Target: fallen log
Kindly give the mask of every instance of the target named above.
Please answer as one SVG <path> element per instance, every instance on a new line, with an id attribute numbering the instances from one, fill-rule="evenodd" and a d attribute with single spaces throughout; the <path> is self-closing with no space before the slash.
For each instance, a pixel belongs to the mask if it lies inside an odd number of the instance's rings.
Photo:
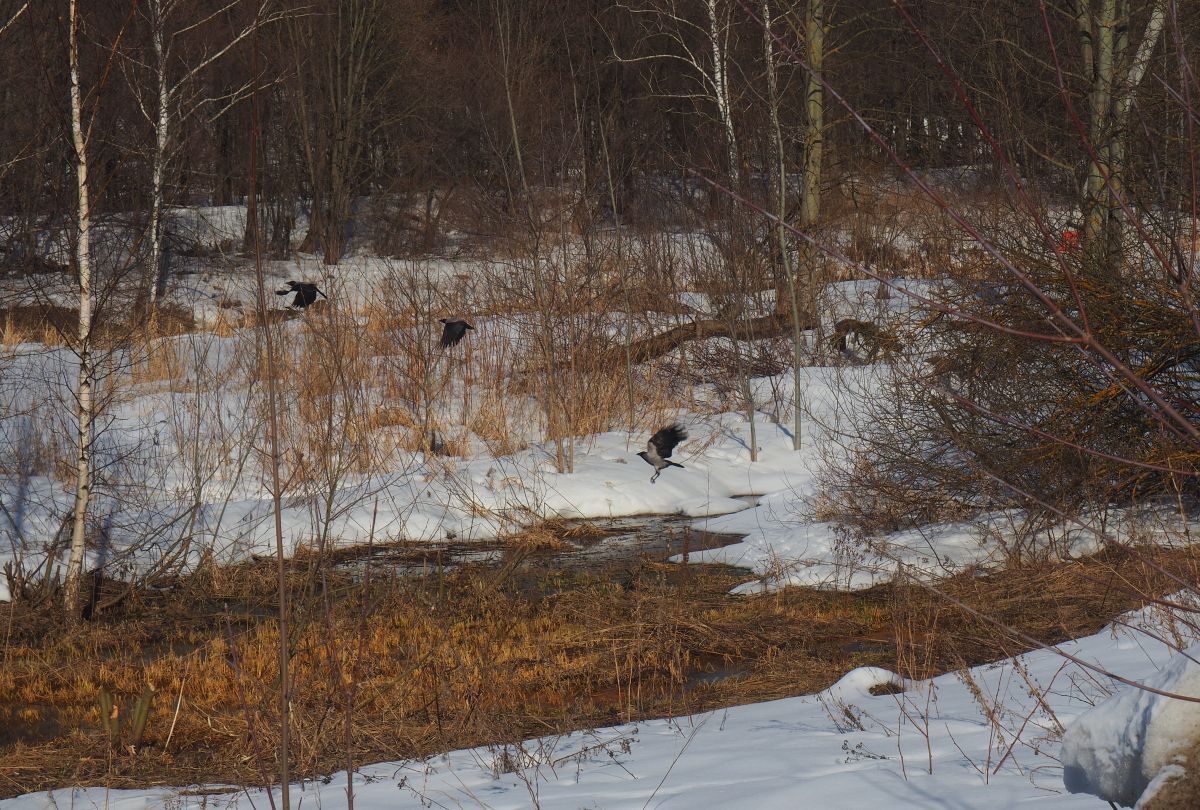
<path id="1" fill-rule="evenodd" d="M 633 342 L 629 348 L 629 358 L 633 364 L 643 363 L 665 355 L 689 341 L 721 337 L 736 338 L 740 340 L 776 337 L 791 333 L 791 317 L 789 313 L 775 313 L 766 316 L 740 321 L 705 319 L 673 327 L 661 333 Z M 623 364 L 626 358 L 625 346 L 609 347 L 603 353 L 602 362 L 605 366 Z M 802 324 L 804 330 L 812 327 L 808 324 Z"/>

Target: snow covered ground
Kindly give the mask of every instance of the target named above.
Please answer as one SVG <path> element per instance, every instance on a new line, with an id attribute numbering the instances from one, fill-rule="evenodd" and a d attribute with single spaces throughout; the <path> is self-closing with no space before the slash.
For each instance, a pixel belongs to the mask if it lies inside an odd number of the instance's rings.
<path id="1" fill-rule="evenodd" d="M 935 576 L 1000 558 L 1002 537 L 1019 523 L 1020 515 L 996 514 L 968 524 L 932 526 L 862 542 L 848 538 L 839 526 L 812 520 L 818 473 L 831 454 L 822 444 L 856 408 L 852 389 L 874 385 L 875 368 L 802 367 L 800 381 L 804 409 L 801 451 L 792 450 L 790 406 L 795 383 L 790 371 L 754 380 L 758 461 L 750 462 L 750 427 L 743 414 L 728 412 L 729 396 L 710 384 L 692 384 L 680 410 L 663 418 L 681 421 L 692 435 L 676 452 L 685 469 L 671 469 L 650 485 L 648 468 L 637 456 L 653 426 L 644 433 L 607 432 L 573 439 L 574 471 L 556 472 L 553 447 L 541 440 L 538 404 L 505 392 L 513 437 L 524 449 L 494 454 L 485 440 L 467 430 L 469 402 L 480 401 L 459 370 L 448 376 L 438 405 L 443 422 L 459 431 L 466 454 L 459 457 L 430 457 L 398 447 L 385 424 L 372 437 L 373 451 L 382 458 L 369 472 L 340 474 L 331 494 L 319 484 L 289 491 L 282 506 L 286 550 L 323 539 L 345 545 L 404 540 L 490 539 L 546 518 L 601 518 L 648 514 L 696 516 L 699 528 L 745 536 L 738 544 L 692 555 L 693 561 L 719 561 L 748 568 L 761 578 L 743 591 L 769 590 L 791 584 L 860 589 L 893 577 L 898 567 Z M 195 560 L 210 549 L 221 562 L 274 552 L 272 507 L 260 448 L 264 445 L 263 391 L 252 365 L 254 330 L 244 329 L 229 336 L 201 333 L 170 338 L 181 365 L 172 379 L 134 382 L 116 372 L 101 385 L 111 402 L 102 415 L 95 450 L 105 476 L 94 509 L 109 545 L 92 558 L 115 577 L 152 566 L 180 551 Z M 0 447 L 11 466 L 0 486 L 0 561 L 39 577 L 70 502 L 70 485 L 52 459 L 70 457 L 72 384 L 77 371 L 70 351 L 20 343 L 0 350 Z M 902 294 L 881 297 L 877 281 L 831 284 L 822 295 L 827 320 L 903 314 L 909 304 Z M 378 257 L 355 256 L 321 283 L 352 312 L 368 304 L 398 267 Z M 212 269 L 173 291 L 179 302 L 216 318 L 217 301 L 249 301 L 254 293 L 244 270 L 237 274 Z M 475 318 L 476 365 L 487 350 L 512 358 L 529 351 L 531 326 L 514 313 Z M 298 318 L 283 326 L 292 366 L 303 370 L 319 329 Z M 477 263 L 431 260 L 408 270 L 431 285 L 482 272 Z M 417 414 L 419 405 L 367 380 L 363 408 Z M 198 222 L 214 228 L 210 241 L 236 232 L 239 220 L 225 209 L 194 212 Z M 321 278 L 318 262 L 310 256 L 300 265 L 269 263 L 271 278 Z M 415 325 L 399 339 L 433 344 L 437 325 Z M 1076 553 L 1095 549 L 1096 539 L 1081 531 L 1070 546 Z M 938 295 L 935 282 L 897 281 L 926 295 Z M 303 428 L 296 428 L 289 449 L 297 458 L 305 452 Z M 706 296 L 690 292 L 687 306 L 702 313 L 710 307 Z M 404 365 L 410 358 L 373 357 L 377 366 Z M 0 577 L 0 600 L 10 598 L 7 579 Z M 756 508 L 734 497 L 762 495 Z"/>
<path id="2" fill-rule="evenodd" d="M 510 455 L 492 456 L 480 442 L 466 458 L 431 457 L 397 449 L 376 473 L 344 476 L 329 500 L 320 488 L 289 493 L 283 504 L 284 542 L 289 551 L 325 536 L 342 545 L 408 540 L 491 539 L 546 518 L 603 518 L 655 514 L 694 515 L 698 529 L 745 536 L 741 543 L 691 554 L 692 562 L 717 561 L 751 569 L 761 580 L 742 587 L 748 593 L 792 584 L 856 589 L 892 579 L 901 565 L 909 572 L 940 576 L 972 564 L 1000 563 L 1005 535 L 1016 530 L 1021 516 L 1007 513 L 986 516 L 970 523 L 931 526 L 876 538 L 868 545 L 851 540 L 837 524 L 812 521 L 818 472 L 827 455 L 821 440 L 839 421 L 838 376 L 870 374 L 870 369 L 803 368 L 805 405 L 801 451 L 793 450 L 790 425 L 769 422 L 765 413 L 757 414 L 758 461 L 749 461 L 749 425 L 741 413 L 679 414 L 691 435 L 674 457 L 686 468 L 668 470 L 650 485 L 651 469 L 636 456 L 648 436 L 611 432 L 575 439 L 573 473 L 556 472 L 552 447 L 538 442 Z M 235 386 L 197 396 L 185 390 L 148 390 L 111 409 L 97 454 L 114 482 L 122 469 L 137 482 L 98 491 L 95 514 L 101 515 L 110 547 L 92 557 L 114 575 L 145 568 L 177 551 L 177 539 L 188 535 L 193 558 L 210 549 L 222 562 L 274 553 L 272 509 L 265 473 L 250 450 L 264 429 L 246 392 Z M 71 374 L 69 355 L 62 351 L 12 359 L 16 373 L 7 377 L 8 412 L 25 416 L 0 421 L 0 441 L 14 460 L 50 450 L 56 436 L 71 436 L 65 410 L 43 404 L 64 399 Z M 71 504 L 68 488 L 43 473 L 10 478 L 0 490 L 0 566 L 20 560 L 28 571 L 44 564 L 46 547 Z M 1098 539 L 1080 530 L 1070 545 L 1075 554 L 1095 550 Z M 758 381 L 764 392 L 773 385 L 790 399 L 791 374 L 775 381 Z M 217 368 L 224 362 L 218 340 L 208 362 Z M 762 495 L 754 508 L 735 496 Z M 210 437 L 200 444 L 188 444 L 197 434 Z M 10 596 L 0 577 L 0 600 Z"/>
<path id="3" fill-rule="evenodd" d="M 894 674 L 878 669 L 856 669 L 822 693 L 691 716 L 650 721 L 503 746 L 457 751 L 423 760 L 383 763 L 362 768 L 354 776 L 355 806 L 361 810 L 439 808 L 639 810 L 645 808 L 743 808 L 750 810 L 928 808 L 987 810 L 1032 806 L 1076 808 L 1108 807 L 1094 796 L 1067 794 L 1063 788 L 1060 743 L 1063 726 L 1123 686 L 1047 648 L 1011 660 L 906 685 L 903 693 L 872 695 L 870 687 L 897 683 Z M 266 808 L 269 802 L 263 790 L 250 787 L 223 794 L 193 787 L 187 789 L 109 790 L 77 787 L 0 801 L 0 810 L 103 810 Z M 1150 679 L 1169 659 L 1173 650 L 1155 636 L 1186 645 L 1196 639 L 1175 635 L 1180 625 L 1152 610 L 1142 610 L 1095 635 L 1059 645 L 1060 652 L 1133 680 Z M 338 810 L 346 806 L 344 773 L 293 787 L 292 806 Z"/>

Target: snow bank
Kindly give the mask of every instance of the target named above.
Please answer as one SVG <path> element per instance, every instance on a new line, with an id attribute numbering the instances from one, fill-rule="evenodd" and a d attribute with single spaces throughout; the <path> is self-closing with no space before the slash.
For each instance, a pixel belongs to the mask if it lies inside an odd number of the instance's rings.
<path id="1" fill-rule="evenodd" d="M 1121 692 L 1087 712 L 1068 728 L 1063 739 L 1062 755 L 1064 784 L 1071 793 L 1089 793 L 1122 805 L 1133 806 L 1151 782 L 1181 754 L 1200 740 L 1200 703 L 1178 699 L 1127 685 Z M 1171 694 L 1200 698 L 1200 645 L 1175 656 L 1164 668 L 1143 680 L 1145 686 Z"/>
<path id="2" fill-rule="evenodd" d="M 867 699 L 874 696 L 872 690 L 887 687 L 902 690 L 909 685 L 907 681 L 889 670 L 878 667 L 859 667 L 847 673 L 834 684 L 821 692 L 817 697 L 840 704 L 847 704 L 853 701 Z"/>

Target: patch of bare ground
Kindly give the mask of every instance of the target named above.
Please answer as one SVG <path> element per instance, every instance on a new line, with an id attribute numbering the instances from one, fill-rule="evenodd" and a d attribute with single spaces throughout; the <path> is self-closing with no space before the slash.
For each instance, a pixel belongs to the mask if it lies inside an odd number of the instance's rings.
<path id="1" fill-rule="evenodd" d="M 1016 632 L 1049 643 L 1095 632 L 1115 616 L 1178 589 L 1177 577 L 1195 583 L 1200 562 L 1198 550 L 1142 549 L 1134 553 L 1112 551 L 1074 562 L 987 574 L 965 573 L 938 584 L 938 594 L 916 584 L 895 584 L 851 594 L 797 588 L 750 598 L 728 594 L 746 572 L 717 566 L 680 566 L 651 560 L 625 561 L 605 570 L 517 570 L 506 561 L 450 568 L 431 566 L 423 575 L 397 577 L 383 565 L 353 574 L 311 554 L 290 564 L 293 766 L 299 774 L 323 774 L 356 763 L 423 756 L 440 751 L 660 716 L 676 715 L 818 691 L 855 666 L 876 664 L 917 679 L 1018 653 L 1030 647 Z M 75 783 L 121 787 L 208 782 L 263 784 L 274 770 L 277 717 L 276 622 L 272 564 L 265 560 L 229 567 L 207 567 L 185 578 L 133 591 L 71 634 L 49 608 L 20 603 L 0 606 L 5 639 L 0 664 L 0 794 L 7 796 Z M 150 686 L 144 732 L 137 733 L 137 703 Z M 523 548 L 545 550 L 554 546 L 544 529 Z M 967 614 L 953 602 L 973 607 L 988 620 Z M 122 593 L 110 583 L 105 596 Z"/>

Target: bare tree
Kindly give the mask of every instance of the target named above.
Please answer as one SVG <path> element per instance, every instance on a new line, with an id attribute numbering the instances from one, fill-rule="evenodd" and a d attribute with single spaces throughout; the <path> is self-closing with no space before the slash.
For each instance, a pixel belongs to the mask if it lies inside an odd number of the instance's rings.
<path id="1" fill-rule="evenodd" d="M 788 198 L 788 177 L 784 135 L 780 112 L 781 103 L 777 62 L 774 44 L 776 33 L 773 28 L 775 21 L 770 0 L 762 0 L 760 21 L 763 28 L 763 57 L 766 76 L 768 113 L 770 125 L 771 159 L 774 168 L 770 172 L 770 183 L 775 204 L 773 214 L 775 219 L 773 231 L 776 239 L 775 253 L 782 268 L 783 284 L 776 284 L 776 311 L 790 310 L 792 321 L 793 375 L 793 448 L 799 451 L 802 442 L 801 371 L 804 340 L 801 316 L 800 294 L 795 263 L 792 256 L 791 242 L 784 224 L 789 217 Z M 806 167 L 809 153 L 806 149 Z M 816 190 L 819 195 L 819 181 Z"/>
<path id="2" fill-rule="evenodd" d="M 88 185 L 88 146 L 90 131 L 84 128 L 80 81 L 78 33 L 79 24 L 76 0 L 69 1 L 70 119 L 77 181 L 76 254 L 78 277 L 79 310 L 77 355 L 79 364 L 76 395 L 77 439 L 75 500 L 73 508 L 70 553 L 66 575 L 64 603 L 68 617 L 73 620 L 79 617 L 81 576 L 86 546 L 86 529 L 91 483 L 90 479 L 93 407 L 92 397 L 93 373 L 91 362 L 92 303 L 90 242 L 91 232 L 91 214 Z"/>
<path id="3" fill-rule="evenodd" d="M 1166 24 L 1166 0 L 1156 0 L 1149 4 L 1149 18 L 1133 57 L 1129 53 L 1129 30 L 1132 21 L 1130 0 L 1076 0 L 1076 18 L 1080 35 L 1083 72 L 1089 86 L 1088 132 L 1091 153 L 1084 197 L 1085 241 L 1093 251 L 1100 249 L 1112 259 L 1121 242 L 1119 209 L 1127 205 L 1123 177 L 1128 149 L 1130 116 L 1138 89 L 1144 78 L 1152 56 Z"/>
<path id="4" fill-rule="evenodd" d="M 278 610 L 279 723 L 278 766 L 283 810 L 290 810 L 290 737 L 292 688 L 290 674 L 289 606 L 283 533 L 282 512 L 283 485 L 280 473 L 281 463 L 276 348 L 272 322 L 267 315 L 266 290 L 261 235 L 255 219 L 253 226 L 246 235 L 252 236 L 255 277 L 256 308 L 266 380 L 270 487 L 276 558 Z M 251 115 L 248 211 L 253 214 L 256 206 L 261 128 L 259 88 L 256 83 L 251 90 Z M 260 42 L 256 26 L 253 46 L 253 72 L 257 74 L 260 58 Z M 263 0 L 256 0 L 256 17 L 261 18 L 264 6 Z"/>
<path id="5" fill-rule="evenodd" d="M 502 151 L 501 162 L 507 163 L 506 176 L 516 176 L 507 193 L 508 207 L 521 225 L 521 243 L 516 263 L 525 278 L 533 312 L 537 319 L 536 342 L 542 369 L 540 399 L 544 409 L 546 430 L 554 439 L 556 466 L 561 471 L 569 471 L 571 446 L 565 439 L 569 420 L 564 408 L 563 383 L 557 357 L 555 327 L 557 281 L 569 262 L 565 251 L 554 255 L 553 234 L 559 211 L 543 211 L 532 191 L 526 156 L 526 143 L 518 116 L 519 79 L 536 62 L 542 49 L 531 11 L 510 0 L 490 0 L 491 36 L 497 48 L 498 63 L 496 67 L 501 84 L 508 148 Z"/>
<path id="6" fill-rule="evenodd" d="M 820 212 L 824 139 L 824 90 L 823 92 L 826 21 L 825 0 L 808 0 L 804 20 L 804 49 L 807 72 L 805 100 L 804 166 L 800 205 L 800 227 L 806 229 L 816 225 Z M 809 284 L 813 284 L 813 267 L 809 264 Z"/>
<path id="7" fill-rule="evenodd" d="M 16 154 L 5 153 L 0 159 L 0 180 L 2 180 L 20 163 L 23 158 L 28 157 L 29 145 L 26 144 L 16 150 Z M 0 26 L 0 37 L 4 36 L 18 21 L 29 8 L 30 2 L 25 2 L 12 13 Z"/>
<path id="8" fill-rule="evenodd" d="M 702 14 L 690 12 L 688 3 L 677 0 L 651 0 L 645 4 L 624 6 L 642 23 L 645 40 L 664 39 L 667 47 L 657 52 L 639 56 L 617 55 L 621 60 L 631 64 L 666 60 L 678 67 L 693 89 L 680 91 L 662 87 L 655 88 L 655 92 L 669 98 L 681 98 L 711 104 L 722 133 L 728 179 L 736 186 L 740 177 L 740 157 L 734 119 L 734 107 L 729 78 L 730 51 L 734 28 L 731 4 L 728 0 L 703 0 Z"/>
<path id="9" fill-rule="evenodd" d="M 149 29 L 150 50 L 149 59 L 132 61 L 135 67 L 147 74 L 145 85 L 135 79 L 131 84 L 140 111 L 153 128 L 154 136 L 152 144 L 148 267 L 146 285 L 146 315 L 151 316 L 165 288 L 169 269 L 164 259 L 164 214 L 167 174 L 178 162 L 180 146 L 179 133 L 189 120 L 208 105 L 215 105 L 216 116 L 228 109 L 230 104 L 243 97 L 252 83 L 260 81 L 258 76 L 251 76 L 244 85 L 221 99 L 208 98 L 198 86 L 197 78 L 257 28 L 280 19 L 267 8 L 255 20 L 223 37 L 213 31 L 239 4 L 239 0 L 232 0 L 210 11 L 190 0 L 146 0 L 139 10 Z M 203 50 L 189 64 L 182 54 L 185 39 L 204 42 Z"/>
<path id="10" fill-rule="evenodd" d="M 385 0 L 324 0 L 288 18 L 284 48 L 294 75 L 291 92 L 304 167 L 308 176 L 311 204 L 309 228 L 300 250 L 313 253 L 319 246 L 325 264 L 337 264 L 344 251 L 353 198 L 363 187 L 366 171 L 364 164 L 377 129 L 384 120 L 402 119 L 407 105 L 393 94 L 404 71 L 390 22 L 403 26 L 404 11 L 414 11 L 410 4 L 399 8 Z"/>

